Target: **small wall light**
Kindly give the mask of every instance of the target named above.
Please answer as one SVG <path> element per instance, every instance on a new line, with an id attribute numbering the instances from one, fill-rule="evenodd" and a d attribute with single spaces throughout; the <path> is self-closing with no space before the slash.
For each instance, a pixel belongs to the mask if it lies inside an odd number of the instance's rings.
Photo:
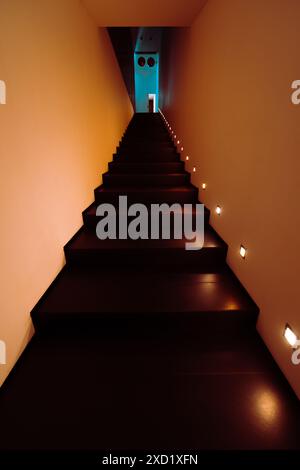
<path id="1" fill-rule="evenodd" d="M 180 144 L 180 140 L 177 140 L 177 144 Z"/>
<path id="2" fill-rule="evenodd" d="M 189 159 L 189 156 L 186 156 L 186 161 L 190 160 Z"/>
<path id="3" fill-rule="evenodd" d="M 5 105 L 6 103 L 6 85 L 5 81 L 1 80 L 0 81 L 0 105 Z"/>
<path id="4" fill-rule="evenodd" d="M 284 336 L 286 340 L 290 345 L 290 346 L 295 347 L 298 340 L 298 339 L 296 335 L 292 330 L 288 324 L 286 324 L 284 332 Z"/>
<path id="5" fill-rule="evenodd" d="M 220 215 L 222 210 L 220 206 L 218 205 L 215 210 L 215 212 L 218 214 L 216 215 Z"/>
<path id="6" fill-rule="evenodd" d="M 240 247 L 240 256 L 244 259 L 245 259 L 247 250 L 242 244 Z"/>
<path id="7" fill-rule="evenodd" d="M 196 172 L 196 167 L 193 167 L 193 172 Z"/>
<path id="8" fill-rule="evenodd" d="M 181 147 L 181 151 L 185 150 L 183 149 L 185 148 Z"/>
<path id="9" fill-rule="evenodd" d="M 206 183 L 202 183 L 202 189 L 205 190 L 206 188 Z"/>
<path id="10" fill-rule="evenodd" d="M 175 140 L 176 138 L 176 133 L 174 136 Z"/>

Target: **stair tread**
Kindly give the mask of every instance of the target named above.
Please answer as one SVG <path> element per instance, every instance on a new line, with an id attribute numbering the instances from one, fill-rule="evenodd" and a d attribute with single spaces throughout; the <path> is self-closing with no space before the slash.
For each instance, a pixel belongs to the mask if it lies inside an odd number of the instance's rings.
<path id="1" fill-rule="evenodd" d="M 130 160 L 118 161 L 114 161 L 109 163 L 108 167 L 108 171 L 112 174 L 164 174 L 176 174 L 186 172 L 184 162 L 179 160 L 177 161 L 161 162 L 163 161 L 144 161 L 134 161 Z"/>
<path id="2" fill-rule="evenodd" d="M 96 210 L 99 205 L 98 203 L 94 202 L 88 208 L 83 211 L 83 213 L 88 215 L 91 216 L 95 216 L 96 218 Z M 194 203 L 193 202 L 191 210 L 189 207 L 190 205 L 189 203 L 188 207 L 182 207 L 183 214 L 184 213 L 192 213 L 194 216 L 196 213 L 196 209 L 195 205 L 198 203 Z M 210 213 L 209 209 L 204 206 L 204 210 L 206 214 L 209 214 Z M 174 213 L 178 213 L 180 211 L 175 210 Z M 161 212 L 163 213 L 166 211 L 162 210 Z M 119 213 L 119 211 L 116 212 Z M 202 202 L 197 202 L 200 203 Z"/>
<path id="3" fill-rule="evenodd" d="M 168 173 L 125 173 L 127 174 L 122 173 L 112 172 L 108 171 L 102 174 L 104 175 L 101 176 L 108 176 L 119 177 L 117 176 L 124 177 L 129 177 L 133 176 L 137 178 L 146 176 L 147 177 L 154 177 L 161 176 L 166 177 L 171 176 L 175 177 L 180 176 L 187 175 L 190 173 L 182 169 L 182 172 Z"/>
<path id="4" fill-rule="evenodd" d="M 177 240 L 173 239 L 167 240 L 157 239 L 159 240 L 148 239 L 146 240 L 142 239 L 134 240 L 130 239 L 122 240 L 118 239 L 114 240 L 109 239 L 103 240 L 98 239 L 94 230 L 87 228 L 83 226 L 75 235 L 66 246 L 67 249 L 84 250 L 123 250 L 135 252 L 139 250 L 185 250 L 185 244 L 188 240 L 184 238 Z M 211 227 L 206 227 L 204 235 L 204 244 L 203 248 L 226 248 L 227 246 L 225 242 L 221 239 Z"/>
<path id="5" fill-rule="evenodd" d="M 120 192 L 124 192 L 124 196 L 126 191 L 127 194 L 139 192 L 140 193 L 156 193 L 160 191 L 168 193 L 173 192 L 180 192 L 185 193 L 193 191 L 198 191 L 198 188 L 191 184 L 188 184 L 180 186 L 151 186 L 139 187 L 123 185 L 121 186 L 107 187 L 102 185 L 98 186 L 95 190 L 97 192 L 108 192 L 113 193 Z"/>
<path id="6" fill-rule="evenodd" d="M 119 166 L 121 163 L 122 167 L 125 164 L 129 166 L 131 165 L 133 166 L 137 166 L 135 165 L 140 164 L 143 166 L 148 166 L 152 165 L 158 167 L 161 165 L 166 166 L 179 165 L 177 164 L 184 163 L 184 162 L 179 160 L 178 162 L 169 162 L 156 160 L 150 161 L 152 160 L 146 161 L 142 160 L 138 161 L 128 160 L 124 160 L 120 161 L 114 161 L 109 163 L 114 164 L 115 167 L 117 163 Z"/>
<path id="7" fill-rule="evenodd" d="M 239 283 L 227 272 L 214 274 L 192 273 L 170 273 L 166 276 L 164 272 L 143 272 L 142 277 L 140 272 L 127 270 L 126 271 L 118 270 L 110 271 L 86 267 L 72 268 L 66 266 L 61 272 L 52 286 L 38 304 L 35 310 L 46 312 L 82 313 L 87 312 L 119 313 L 123 315 L 127 313 L 137 313 L 141 315 L 149 313 L 220 312 L 239 312 L 243 310 L 252 311 L 256 314 L 256 307 L 249 297 L 240 287 Z"/>
<path id="8" fill-rule="evenodd" d="M 180 156 L 174 149 L 169 149 L 168 151 L 160 152 L 162 151 L 156 152 L 150 150 L 146 151 L 133 150 L 135 151 L 122 151 L 117 153 L 113 155 L 113 162 L 145 162 L 145 163 L 154 162 L 164 163 L 171 162 L 180 162 Z"/>

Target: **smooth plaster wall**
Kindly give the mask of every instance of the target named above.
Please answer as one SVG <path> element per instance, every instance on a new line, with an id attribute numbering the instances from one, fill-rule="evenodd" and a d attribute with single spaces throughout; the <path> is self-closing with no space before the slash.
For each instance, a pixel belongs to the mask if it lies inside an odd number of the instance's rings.
<path id="1" fill-rule="evenodd" d="M 299 249 L 300 214 L 299 209 L 300 179 L 300 107 L 291 103 L 291 83 L 300 77 L 299 45 L 300 41 L 300 2 L 296 0 L 250 0 L 209 0 L 190 28 L 173 34 L 169 54 L 162 58 L 161 107 L 184 146 L 184 155 L 190 155 L 189 169 L 196 165 L 193 181 L 199 188 L 202 182 L 207 182 L 207 191 L 201 191 L 201 200 L 212 210 L 211 223 L 229 245 L 228 262 L 261 309 L 258 325 L 258 330 L 275 359 L 300 398 L 300 367 L 291 363 L 292 351 L 283 338 L 284 327 L 287 321 L 300 338 Z M 241 242 L 248 249 L 246 261 L 238 255 Z M 222 215 L 218 216 L 213 212 L 217 204 L 222 205 Z"/>
<path id="2" fill-rule="evenodd" d="M 121 76 L 107 32 L 104 28 L 99 29 L 79 0 L 0 0 L 0 79 L 6 83 L 7 103 L 0 106 L 0 193 L 1 227 L 0 240 L 1 254 L 0 277 L 1 292 L 0 303 L 0 340 L 6 341 L 7 365 L 0 365 L 0 385 L 7 375 L 32 334 L 30 311 L 64 264 L 63 246 L 82 224 L 81 212 L 93 201 L 93 189 L 101 183 L 101 174 L 105 169 L 120 138 L 132 115 L 132 107 Z"/>

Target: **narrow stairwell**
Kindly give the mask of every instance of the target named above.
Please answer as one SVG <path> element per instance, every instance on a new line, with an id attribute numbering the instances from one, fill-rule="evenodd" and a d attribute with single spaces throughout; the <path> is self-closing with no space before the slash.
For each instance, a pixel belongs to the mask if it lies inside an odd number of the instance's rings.
<path id="1" fill-rule="evenodd" d="M 205 209 L 205 241 L 202 250 L 188 252 L 184 247 L 185 240 L 98 240 L 95 229 L 99 218 L 95 215 L 98 204 L 106 202 L 117 206 L 119 195 L 128 195 L 128 203 L 166 203 L 193 204 L 193 216 L 198 198 L 198 190 L 193 184 L 159 114 L 136 114 L 131 121 L 103 178 L 103 184 L 95 189 L 95 202 L 83 212 L 84 225 L 65 246 L 66 265 L 31 312 L 36 334 L 1 390 L 0 399 L 1 424 L 6 430 L 0 441 L 1 450 L 148 450 L 173 451 L 177 449 L 211 450 L 264 449 L 295 449 L 299 448 L 300 412 L 297 400 L 257 334 L 255 327 L 259 309 L 226 264 L 227 246 L 209 224 L 209 210 Z"/>
<path id="2" fill-rule="evenodd" d="M 119 322 L 113 316 L 135 313 L 132 328 L 149 314 L 150 324 L 158 313 L 160 322 L 170 312 L 168 329 L 174 329 L 176 314 L 180 322 L 183 313 L 185 324 L 191 316 L 203 334 L 203 321 L 208 322 L 215 332 L 228 324 L 228 335 L 235 334 L 237 328 L 254 328 L 258 312 L 257 307 L 242 288 L 226 265 L 227 246 L 209 225 L 209 210 L 205 211 L 205 239 L 203 248 L 195 251 L 185 250 L 185 239 L 98 240 L 95 229 L 97 223 L 96 208 L 100 203 L 110 203 L 118 207 L 118 196 L 127 195 L 128 204 L 142 203 L 148 206 L 154 203 L 167 203 L 192 204 L 194 211 L 198 198 L 198 189 L 190 183 L 190 175 L 185 169 L 159 114 L 139 114 L 133 118 L 109 166 L 109 171 L 103 175 L 103 184 L 95 189 L 95 201 L 83 214 L 84 225 L 65 247 L 66 266 L 57 279 L 51 292 L 47 293 L 31 314 L 37 331 L 56 322 L 61 326 L 63 320 L 75 322 L 88 322 L 89 315 L 102 322 L 105 314 L 117 329 Z M 128 315 L 124 321 L 128 323 Z"/>

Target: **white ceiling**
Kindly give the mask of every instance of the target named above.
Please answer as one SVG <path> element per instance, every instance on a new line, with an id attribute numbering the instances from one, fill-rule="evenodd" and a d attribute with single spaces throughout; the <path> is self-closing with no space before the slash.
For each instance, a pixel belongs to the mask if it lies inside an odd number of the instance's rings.
<path id="1" fill-rule="evenodd" d="M 82 0 L 90 13 L 101 27 L 113 26 L 189 26 L 193 21 L 207 0 Z"/>

